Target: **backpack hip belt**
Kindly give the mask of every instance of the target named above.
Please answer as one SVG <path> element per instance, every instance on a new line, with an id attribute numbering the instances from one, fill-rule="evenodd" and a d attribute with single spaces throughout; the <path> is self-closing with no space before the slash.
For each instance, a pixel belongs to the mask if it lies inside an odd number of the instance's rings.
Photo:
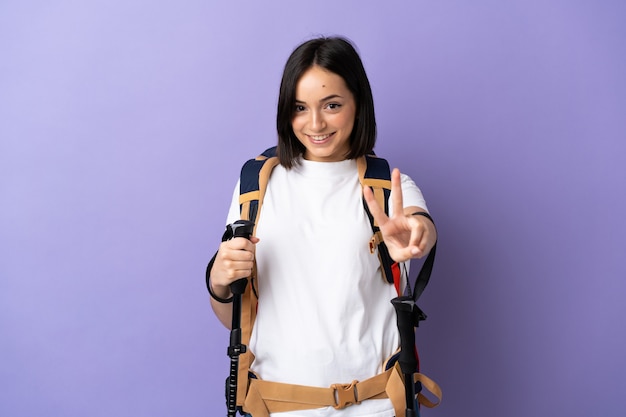
<path id="1" fill-rule="evenodd" d="M 406 406 L 404 384 L 398 363 L 382 373 L 363 381 L 354 381 L 348 384 L 333 384 L 327 388 L 298 385 L 266 381 L 256 378 L 250 378 L 247 395 L 243 405 L 244 411 L 251 414 L 255 417 L 269 417 L 269 413 L 305 410 L 332 406 L 336 409 L 342 409 L 349 406 L 358 404 L 363 400 L 390 398 L 397 416 L 403 415 Z M 418 382 L 441 401 L 441 390 L 436 383 L 424 375 L 417 373 L 414 382 Z M 431 408 L 437 405 L 419 392 L 417 399 L 419 403 Z"/>

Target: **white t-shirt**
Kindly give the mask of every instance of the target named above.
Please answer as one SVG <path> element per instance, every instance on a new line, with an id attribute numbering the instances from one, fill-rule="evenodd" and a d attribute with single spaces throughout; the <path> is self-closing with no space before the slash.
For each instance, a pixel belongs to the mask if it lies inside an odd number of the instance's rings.
<path id="1" fill-rule="evenodd" d="M 261 210 L 256 234 L 260 241 L 256 247 L 258 275 L 258 312 L 249 347 L 256 357 L 251 367 L 263 380 L 313 386 L 327 387 L 335 383 L 349 383 L 354 380 L 365 380 L 383 371 L 384 361 L 398 349 L 399 341 L 394 308 L 389 301 L 397 295 L 395 289 L 382 278 L 377 254 L 371 254 L 369 248 L 372 230 L 363 206 L 361 189 L 355 159 L 336 162 L 318 162 L 303 160 L 290 171 L 279 165 L 272 171 Z M 331 407 L 313 410 L 279 413 L 273 413 L 271 417 L 323 417 L 330 416 L 353 417 L 392 417 L 394 412 L 389 399 L 367 400 L 339 411 Z M 408 176 L 402 175 L 403 205 L 427 208 L 421 192 Z M 236 186 L 227 222 L 231 223 L 239 218 L 239 185 Z"/>

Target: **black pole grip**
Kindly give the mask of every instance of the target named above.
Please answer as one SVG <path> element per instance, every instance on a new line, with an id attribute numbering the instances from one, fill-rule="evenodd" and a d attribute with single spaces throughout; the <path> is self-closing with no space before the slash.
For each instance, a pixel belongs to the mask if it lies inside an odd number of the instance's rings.
<path id="1" fill-rule="evenodd" d="M 417 372 L 417 359 L 415 349 L 415 327 L 417 322 L 415 312 L 417 307 L 412 297 L 406 296 L 401 296 L 390 300 L 396 310 L 397 324 L 400 336 L 401 351 L 398 360 L 404 378 L 406 404 L 405 417 L 416 417 L 415 398 L 415 387 L 413 378 L 413 374 Z"/>
<path id="2" fill-rule="evenodd" d="M 232 229 L 232 237 L 243 237 L 249 240 L 252 235 L 254 228 L 254 223 L 250 221 L 246 220 L 239 220 L 228 226 Z M 230 284 L 230 289 L 233 294 L 243 294 L 245 290 L 248 280 L 247 278 L 242 278 Z"/>
<path id="3" fill-rule="evenodd" d="M 252 235 L 254 228 L 254 223 L 250 221 L 246 220 L 238 220 L 230 225 L 232 231 L 232 237 L 243 237 L 249 240 Z"/>
<path id="4" fill-rule="evenodd" d="M 415 317 L 414 310 L 416 306 L 414 301 L 411 297 L 405 296 L 395 298 L 391 301 L 396 311 L 398 329 L 400 334 L 401 350 L 399 358 L 399 362 L 403 373 L 413 373 L 417 372 L 417 360 L 415 352 Z"/>

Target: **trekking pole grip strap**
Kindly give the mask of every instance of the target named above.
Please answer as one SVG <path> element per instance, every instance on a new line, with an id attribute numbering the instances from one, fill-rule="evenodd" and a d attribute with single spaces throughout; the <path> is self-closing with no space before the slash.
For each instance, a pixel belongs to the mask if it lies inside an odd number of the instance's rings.
<path id="1" fill-rule="evenodd" d="M 422 266 L 422 267 L 418 274 L 413 292 L 413 300 L 417 301 L 421 295 L 428 283 L 431 275 L 434 264 L 436 254 L 437 246 L 437 240 L 435 242 Z M 431 221 L 437 229 L 433 219 L 429 213 L 422 211 L 418 211 L 411 214 L 414 216 L 421 216 L 425 217 Z"/>
<path id="2" fill-rule="evenodd" d="M 227 304 L 233 302 L 233 296 L 228 298 L 224 298 L 217 296 L 214 292 L 212 288 L 210 277 L 210 273 L 211 271 L 217 255 L 217 251 L 212 258 L 207 266 L 205 276 L 206 286 L 209 293 L 212 298 L 218 302 L 223 304 Z"/>

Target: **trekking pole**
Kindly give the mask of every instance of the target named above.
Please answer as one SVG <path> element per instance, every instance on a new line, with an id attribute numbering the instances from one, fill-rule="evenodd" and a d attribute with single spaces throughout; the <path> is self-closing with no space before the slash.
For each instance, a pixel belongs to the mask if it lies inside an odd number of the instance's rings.
<path id="1" fill-rule="evenodd" d="M 397 324 L 400 336 L 401 349 L 398 361 L 403 375 L 405 388 L 406 406 L 405 417 L 419 417 L 419 408 L 417 408 L 416 393 L 414 378 L 414 374 L 418 372 L 418 362 L 415 344 L 415 329 L 419 326 L 419 322 L 427 318 L 426 314 L 418 307 L 416 303 L 427 285 L 431 275 L 435 259 L 437 246 L 437 242 L 435 242 L 421 268 L 415 282 L 415 287 L 411 295 L 397 297 L 391 300 L 396 312 Z M 425 217 L 435 224 L 432 218 L 427 212 L 417 212 L 412 215 L 420 215 Z M 410 285 L 408 288 L 410 294 Z"/>
<path id="2" fill-rule="evenodd" d="M 242 278 L 230 284 L 230 288 L 233 295 L 233 303 L 232 322 L 230 336 L 230 343 L 228 349 L 228 355 L 230 358 L 230 372 L 227 385 L 227 399 L 228 417 L 235 417 L 237 410 L 237 396 L 238 382 L 239 356 L 247 351 L 247 347 L 241 343 L 242 339 L 241 320 L 241 308 L 242 296 L 244 293 L 248 282 L 248 278 Z M 232 229 L 232 237 L 243 237 L 249 240 L 252 235 L 254 227 L 254 223 L 246 220 L 239 220 L 228 226 Z"/>
<path id="3" fill-rule="evenodd" d="M 398 361 L 403 375 L 405 390 L 406 406 L 405 417 L 419 417 L 419 411 L 416 407 L 415 395 L 416 397 L 414 378 L 413 376 L 417 371 L 418 364 L 415 349 L 415 328 L 421 319 L 425 318 L 424 314 L 415 303 L 412 297 L 408 296 L 401 296 L 390 300 L 396 311 L 398 329 L 399 329 L 401 349 Z"/>

